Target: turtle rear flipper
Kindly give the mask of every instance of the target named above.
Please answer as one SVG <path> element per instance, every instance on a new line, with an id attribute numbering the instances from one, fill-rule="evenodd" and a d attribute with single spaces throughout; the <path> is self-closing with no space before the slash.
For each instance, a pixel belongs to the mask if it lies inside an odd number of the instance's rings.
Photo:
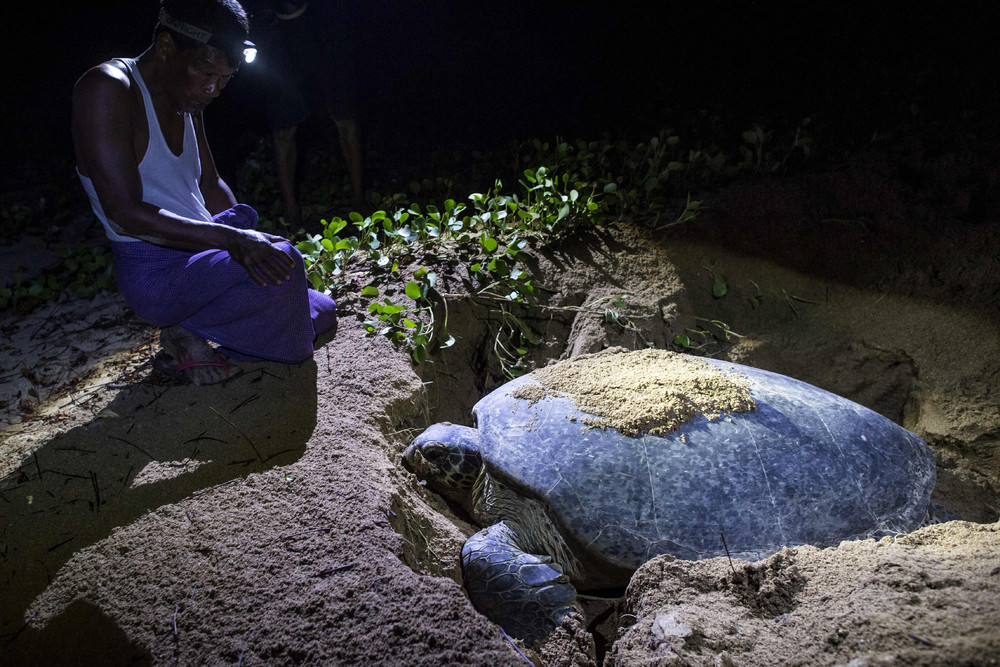
<path id="1" fill-rule="evenodd" d="M 576 589 L 562 572 L 558 564 L 551 564 L 551 558 L 527 553 L 517 545 L 512 531 L 503 521 L 473 535 L 465 544 L 462 551 L 462 563 L 465 586 L 473 605 L 512 636 L 523 640 L 529 645 L 545 637 L 561 624 L 563 618 L 574 611 L 581 612 L 576 602 Z"/>

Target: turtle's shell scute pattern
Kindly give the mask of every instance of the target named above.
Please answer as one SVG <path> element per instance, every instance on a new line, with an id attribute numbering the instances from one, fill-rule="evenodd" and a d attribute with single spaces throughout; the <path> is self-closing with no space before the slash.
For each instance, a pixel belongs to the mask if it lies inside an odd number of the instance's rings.
<path id="1" fill-rule="evenodd" d="M 569 537 L 593 557 L 633 569 L 655 555 L 667 553 L 686 560 L 724 555 L 723 534 L 731 556 L 757 560 L 790 545 L 834 546 L 843 540 L 914 530 L 923 520 L 935 480 L 934 457 L 922 439 L 861 405 L 786 376 L 708 358 L 707 363 L 748 377 L 757 409 L 751 412 L 734 412 L 710 421 L 701 415 L 666 436 L 644 435 L 630 438 L 612 429 L 588 428 L 579 420 L 593 416 L 578 409 L 569 399 L 549 393 L 535 402 L 512 397 L 519 387 L 534 382 L 531 374 L 510 382 L 482 399 L 474 409 L 479 424 L 481 454 L 491 473 L 525 493 L 546 500 Z"/>

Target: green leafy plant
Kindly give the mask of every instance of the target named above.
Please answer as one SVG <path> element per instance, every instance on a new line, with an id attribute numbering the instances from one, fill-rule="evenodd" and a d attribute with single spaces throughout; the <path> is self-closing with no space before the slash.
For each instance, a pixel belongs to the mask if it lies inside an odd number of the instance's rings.
<path id="1" fill-rule="evenodd" d="M 89 246 L 79 245 L 73 248 L 65 247 L 58 250 L 59 256 L 63 258 L 62 266 L 57 270 L 30 277 L 20 273 L 12 274 L 7 284 L 0 286 L 0 310 L 14 308 L 26 312 L 36 305 L 57 298 L 66 291 L 78 298 L 92 299 L 99 291 L 112 291 L 116 289 L 112 255 L 108 249 L 102 246 Z"/>
<path id="2" fill-rule="evenodd" d="M 725 276 L 715 271 L 714 267 L 706 266 L 705 269 L 712 276 L 712 296 L 717 299 L 720 299 L 726 296 L 729 292 L 729 287 L 728 282 Z"/>
<path id="3" fill-rule="evenodd" d="M 540 336 L 521 318 L 515 316 L 507 306 L 502 305 L 493 312 L 500 316 L 501 325 L 498 329 L 493 341 L 493 349 L 495 357 L 498 361 L 505 377 L 514 378 L 524 374 L 528 369 L 524 363 L 524 359 L 530 348 L 538 346 L 541 342 Z"/>
<path id="4" fill-rule="evenodd" d="M 701 201 L 696 201 L 692 200 L 689 192 L 685 207 L 674 221 L 661 224 L 658 223 L 659 217 L 650 225 L 655 231 L 660 231 L 668 228 L 693 222 L 704 208 Z"/>
<path id="5" fill-rule="evenodd" d="M 59 255 L 64 258 L 64 271 L 67 276 L 65 287 L 74 297 L 89 299 L 101 291 L 114 291 L 116 287 L 112 253 L 105 246 L 78 246 L 74 248 L 63 248 L 58 251 Z"/>
<path id="6" fill-rule="evenodd" d="M 704 324 L 699 327 L 685 329 L 685 332 L 676 335 L 672 342 L 680 350 L 687 353 L 698 355 L 705 355 L 716 354 L 722 350 L 724 346 L 732 342 L 734 338 L 742 338 L 743 336 L 735 332 L 724 322 L 720 320 L 695 317 L 696 321 Z"/>
<path id="7" fill-rule="evenodd" d="M 436 295 L 434 289 L 437 279 L 436 274 L 423 266 L 413 274 L 413 279 L 405 284 L 404 294 L 416 304 L 413 308 L 401 303 L 395 303 L 385 296 L 380 303 L 377 299 L 382 295 L 375 285 L 367 285 L 360 294 L 373 300 L 368 304 L 368 312 L 375 319 L 368 319 L 362 324 L 367 332 L 384 336 L 395 343 L 409 349 L 413 362 L 420 363 L 426 361 L 430 354 L 454 344 L 454 338 L 446 333 L 447 323 L 447 312 L 438 328 L 436 323 L 432 295 Z M 436 334 L 439 327 L 442 335 Z M 437 300 L 444 305 L 443 300 Z"/>
<path id="8" fill-rule="evenodd" d="M 784 170 L 792 158 L 797 155 L 807 159 L 812 150 L 812 139 L 808 129 L 811 119 L 805 117 L 790 137 L 785 135 L 783 143 L 775 139 L 775 131 L 765 130 L 763 126 L 757 125 L 742 134 L 744 145 L 739 148 L 742 158 L 741 166 L 743 170 L 759 173 L 772 173 Z"/>
<path id="9" fill-rule="evenodd" d="M 551 243 L 570 233 L 579 224 L 596 224 L 604 213 L 599 194 L 563 174 L 543 167 L 525 170 L 519 193 L 502 194 L 502 184 L 497 180 L 489 191 L 468 196 L 469 205 L 448 198 L 442 205 L 407 203 L 391 213 L 380 210 L 367 217 L 352 212 L 348 220 L 337 218 L 322 221 L 322 231 L 307 236 L 296 244 L 304 259 L 309 280 L 316 289 L 332 293 L 347 286 L 352 266 L 372 279 L 360 292 L 371 317 L 365 323 L 366 332 L 385 336 L 409 351 L 414 361 L 420 362 L 436 351 L 451 344 L 446 321 L 436 322 L 433 301 L 436 273 L 425 268 L 418 269 L 402 290 L 413 304 L 393 300 L 391 286 L 399 281 L 402 267 L 418 255 L 437 255 L 446 246 L 466 259 L 467 274 L 477 297 L 510 304 L 535 305 L 538 288 L 520 260 L 529 243 Z M 510 325 L 503 327 L 495 349 L 507 359 L 501 365 L 511 373 L 532 342 L 532 333 L 507 309 L 501 308 L 501 320 Z"/>
<path id="10" fill-rule="evenodd" d="M 800 317 L 800 312 L 799 307 L 795 304 L 810 304 L 815 305 L 819 303 L 818 301 L 806 299 L 789 293 L 783 289 L 782 292 L 785 303 L 792 311 L 796 318 Z"/>
<path id="11" fill-rule="evenodd" d="M 321 219 L 315 228 L 294 234 L 312 286 L 327 293 L 359 292 L 368 334 L 386 336 L 420 362 L 451 343 L 444 303 L 435 290 L 437 272 L 425 266 L 412 272 L 412 267 L 421 263 L 431 266 L 444 255 L 459 263 L 459 275 L 467 280 L 472 297 L 486 301 L 500 322 L 492 348 L 506 376 L 521 372 L 523 358 L 539 340 L 521 313 L 538 306 L 539 286 L 523 260 L 525 251 L 559 241 L 582 226 L 593 226 L 634 212 L 655 231 L 694 222 L 705 207 L 703 198 L 694 196 L 692 190 L 708 187 L 768 163 L 776 145 L 772 136 L 757 128 L 743 139 L 754 159 L 732 159 L 743 151 L 724 151 L 717 142 L 688 142 L 669 128 L 636 145 L 623 140 L 532 140 L 515 145 L 505 167 L 499 154 L 441 152 L 430 155 L 431 170 L 463 164 L 462 173 L 447 173 L 395 171 L 368 196 L 377 209 L 367 217 L 358 213 Z M 273 225 L 278 233 L 293 234 L 278 217 L 279 195 L 265 145 L 261 143 L 240 175 L 240 198 L 252 204 L 263 199 L 261 224 Z M 303 186 L 318 209 L 344 199 L 350 184 L 334 177 L 336 166 L 331 158 L 319 153 L 306 171 L 321 177 Z M 639 333 L 624 299 L 588 306 L 602 309 L 607 322 Z M 472 188 L 470 196 L 456 200 L 455 193 L 492 173 L 488 189 Z M 725 277 L 713 273 L 713 294 L 722 299 L 729 290 Z M 516 189 L 507 192 L 497 175 L 512 167 Z M 800 132 L 792 146 L 806 153 L 808 137 Z M 671 222 L 660 223 L 664 214 L 671 216 Z M 685 203 L 676 213 L 678 198 Z"/>
<path id="12" fill-rule="evenodd" d="M 747 300 L 753 309 L 758 308 L 764 302 L 764 295 L 758 284 L 752 280 L 748 280 L 753 287 L 755 291 L 753 295 L 741 297 Z"/>
<path id="13" fill-rule="evenodd" d="M 0 206 L 0 238 L 10 238 L 21 234 L 30 229 L 40 229 L 42 220 L 44 219 L 47 207 L 45 198 L 40 198 L 31 204 L 25 204 L 17 202 L 8 205 Z"/>

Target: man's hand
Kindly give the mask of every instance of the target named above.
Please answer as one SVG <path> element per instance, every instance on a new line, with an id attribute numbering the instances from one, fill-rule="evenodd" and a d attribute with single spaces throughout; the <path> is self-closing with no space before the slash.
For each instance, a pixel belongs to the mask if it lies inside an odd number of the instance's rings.
<path id="1" fill-rule="evenodd" d="M 231 257 L 246 269 L 251 278 L 261 286 L 267 286 L 270 282 L 279 285 L 291 278 L 289 271 L 295 264 L 293 258 L 273 244 L 286 240 L 280 237 L 251 230 L 234 230 L 233 241 L 227 249 Z"/>

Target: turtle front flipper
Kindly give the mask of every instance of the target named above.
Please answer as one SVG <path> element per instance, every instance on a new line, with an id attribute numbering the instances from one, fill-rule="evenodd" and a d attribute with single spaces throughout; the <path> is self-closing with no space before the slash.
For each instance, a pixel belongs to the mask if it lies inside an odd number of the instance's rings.
<path id="1" fill-rule="evenodd" d="M 513 532 L 503 521 L 473 535 L 462 548 L 462 564 L 465 587 L 474 606 L 512 636 L 524 640 L 529 646 L 536 641 L 542 639 L 559 626 L 564 616 L 581 609 L 575 602 L 576 590 L 556 564 L 551 564 L 551 557 L 527 553 L 518 546 Z"/>

